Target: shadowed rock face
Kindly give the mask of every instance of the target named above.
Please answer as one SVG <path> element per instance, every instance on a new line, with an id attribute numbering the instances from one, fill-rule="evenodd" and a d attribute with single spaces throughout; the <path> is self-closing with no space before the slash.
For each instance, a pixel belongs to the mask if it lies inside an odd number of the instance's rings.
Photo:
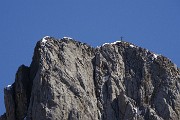
<path id="1" fill-rule="evenodd" d="M 5 97 L 6 114 L 0 117 L 0 120 L 71 120 L 176 120 L 180 119 L 180 73 L 178 68 L 168 59 L 160 55 L 157 55 L 147 50 L 127 42 L 118 42 L 111 44 L 106 44 L 96 48 L 92 48 L 86 44 L 75 41 L 70 38 L 64 38 L 60 40 L 50 37 L 46 37 L 41 40 L 36 45 L 32 63 L 29 68 L 23 65 L 17 71 L 15 83 L 10 87 L 4 89 Z"/>

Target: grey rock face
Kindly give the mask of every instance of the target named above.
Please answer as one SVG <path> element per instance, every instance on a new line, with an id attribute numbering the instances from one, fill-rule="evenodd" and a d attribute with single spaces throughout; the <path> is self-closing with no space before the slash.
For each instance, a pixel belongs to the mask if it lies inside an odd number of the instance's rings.
<path id="1" fill-rule="evenodd" d="M 65 40 L 60 42 L 49 38 L 45 46 L 41 45 L 38 52 L 40 53 L 39 60 L 39 67 L 33 82 L 30 105 L 28 111 L 28 119 L 36 119 L 40 120 L 49 119 L 97 119 L 98 111 L 96 103 L 96 99 L 94 86 L 93 75 L 93 66 L 92 61 L 93 53 L 93 49 L 85 45 L 71 41 Z M 43 43 L 38 43 L 41 44 Z"/>
<path id="2" fill-rule="evenodd" d="M 46 37 L 41 40 L 36 45 L 32 63 L 31 63 L 30 67 L 21 66 L 17 73 L 15 82 L 10 89 L 5 89 L 5 95 L 6 115 L 0 117 L 0 120 L 23 120 L 24 118 L 27 120 L 176 120 L 180 119 L 180 70 L 170 60 L 163 56 L 155 54 L 147 50 L 127 42 L 118 42 L 111 44 L 106 44 L 96 48 L 92 48 L 86 44 L 75 41 L 70 38 L 64 38 L 60 40 L 50 37 Z"/>

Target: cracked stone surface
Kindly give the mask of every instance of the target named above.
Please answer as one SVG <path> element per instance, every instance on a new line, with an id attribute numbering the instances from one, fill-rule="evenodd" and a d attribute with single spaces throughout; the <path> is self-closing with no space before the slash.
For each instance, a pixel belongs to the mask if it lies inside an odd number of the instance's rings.
<path id="1" fill-rule="evenodd" d="M 39 41 L 35 47 L 34 54 L 31 65 L 28 67 L 23 65 L 17 70 L 15 81 L 10 89 L 4 88 L 6 113 L 0 117 L 0 120 L 70 120 L 176 120 L 180 119 L 180 72 L 176 65 L 167 58 L 161 55 L 158 55 L 148 50 L 123 41 L 119 41 L 111 44 L 105 44 L 99 47 L 94 48 L 84 43 L 79 42 L 67 37 L 61 39 L 57 39 L 48 36 Z"/>

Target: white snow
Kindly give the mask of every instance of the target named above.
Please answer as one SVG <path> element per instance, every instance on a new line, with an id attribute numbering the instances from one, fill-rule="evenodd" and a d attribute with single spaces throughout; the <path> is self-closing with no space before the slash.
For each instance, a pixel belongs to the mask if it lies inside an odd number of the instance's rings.
<path id="1" fill-rule="evenodd" d="M 74 38 L 68 37 L 63 37 L 63 39 L 73 40 L 72 39 Z"/>
<path id="2" fill-rule="evenodd" d="M 135 46 L 131 44 L 130 47 L 135 48 Z"/>
<path id="3" fill-rule="evenodd" d="M 43 36 L 42 43 L 46 43 L 47 42 L 47 38 L 51 37 L 49 36 L 45 36 L 44 38 Z"/>
<path id="4" fill-rule="evenodd" d="M 42 41 L 44 43 L 48 42 L 47 41 L 47 40 L 43 38 Z"/>
<path id="5" fill-rule="evenodd" d="M 111 43 L 104 43 L 102 46 L 110 44 Z"/>
<path id="6" fill-rule="evenodd" d="M 7 85 L 9 86 L 5 86 L 7 87 L 4 89 L 9 90 L 12 88 L 12 85 Z"/>
<path id="7" fill-rule="evenodd" d="M 47 36 L 43 37 L 43 38 L 41 42 L 43 43 L 40 45 L 45 46 L 46 41 L 47 43 L 47 38 L 51 37 L 50 36 Z"/>
<path id="8" fill-rule="evenodd" d="M 156 54 L 153 54 L 153 56 L 156 60 L 159 55 L 157 54 Z"/>
<path id="9" fill-rule="evenodd" d="M 156 53 L 152 54 L 152 60 L 157 59 L 157 56 L 158 58 L 159 54 L 154 54 Z"/>
<path id="10" fill-rule="evenodd" d="M 122 41 L 117 41 L 112 43 L 111 44 L 121 43 L 120 42 Z"/>
<path id="11" fill-rule="evenodd" d="M 113 45 L 114 44 L 121 42 L 122 41 L 115 41 L 117 42 L 109 43 L 104 43 L 102 46 L 109 44 Z"/>

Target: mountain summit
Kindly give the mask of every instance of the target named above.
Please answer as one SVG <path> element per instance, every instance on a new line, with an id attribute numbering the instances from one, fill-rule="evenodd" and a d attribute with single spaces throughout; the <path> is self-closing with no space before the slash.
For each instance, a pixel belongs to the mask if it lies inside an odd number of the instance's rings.
<path id="1" fill-rule="evenodd" d="M 29 67 L 22 65 L 19 68 L 16 74 L 15 82 L 4 89 L 4 93 L 6 113 L 0 117 L 0 120 L 180 120 L 180 69 L 167 58 L 161 55 L 156 54 L 148 50 L 124 41 L 119 41 L 112 43 L 106 43 L 99 47 L 94 48 L 84 43 L 76 41 L 69 37 L 65 37 L 60 40 L 47 36 L 38 42 L 35 48 L 31 65 Z"/>

